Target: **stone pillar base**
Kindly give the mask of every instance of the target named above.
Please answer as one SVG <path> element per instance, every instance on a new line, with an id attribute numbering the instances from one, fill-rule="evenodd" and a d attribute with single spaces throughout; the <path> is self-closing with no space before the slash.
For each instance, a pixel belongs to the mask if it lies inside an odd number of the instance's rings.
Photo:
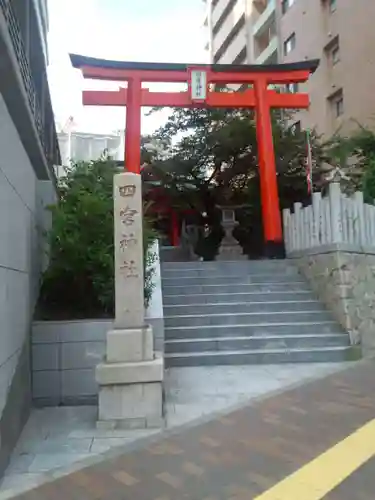
<path id="1" fill-rule="evenodd" d="M 225 220 L 222 221 L 222 225 L 225 232 L 225 235 L 222 240 L 216 260 L 221 261 L 231 261 L 248 260 L 248 256 L 244 254 L 242 248 L 237 240 L 233 236 L 233 232 L 235 228 L 238 224 L 234 218 L 234 210 L 226 210 L 232 213 L 232 219 L 227 221 Z"/>
<path id="2" fill-rule="evenodd" d="M 129 429 L 162 427 L 164 423 L 163 414 L 163 384 L 164 366 L 162 354 L 157 354 L 154 360 L 149 361 L 118 363 L 103 363 L 98 365 L 96 369 L 96 379 L 99 385 L 99 406 L 98 427 L 107 429 L 124 428 Z"/>

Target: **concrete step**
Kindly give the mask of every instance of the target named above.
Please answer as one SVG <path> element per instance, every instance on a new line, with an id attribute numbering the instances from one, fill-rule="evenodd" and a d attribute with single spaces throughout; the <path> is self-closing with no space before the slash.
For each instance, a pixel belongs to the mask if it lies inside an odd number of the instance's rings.
<path id="1" fill-rule="evenodd" d="M 290 323 L 287 318 L 286 323 L 272 323 L 237 325 L 188 326 L 171 327 L 165 328 L 165 339 L 168 340 L 229 337 L 271 336 L 316 335 L 343 334 L 343 331 L 339 324 L 332 320 L 320 322 L 315 321 L 307 322 L 298 322 Z"/>
<path id="2" fill-rule="evenodd" d="M 230 325 L 262 324 L 267 323 L 302 322 L 311 322 L 328 321 L 332 318 L 329 313 L 325 311 L 318 311 L 300 311 L 278 312 L 252 312 L 239 314 L 234 313 L 203 315 L 196 315 L 174 316 L 165 317 L 165 327 L 190 326 Z"/>
<path id="3" fill-rule="evenodd" d="M 237 277 L 241 277 L 245 275 L 254 276 L 265 275 L 272 276 L 276 275 L 291 276 L 299 276 L 299 272 L 297 268 L 292 266 L 282 265 L 284 266 L 270 267 L 256 267 L 244 266 L 220 267 L 213 267 L 211 268 L 205 267 L 190 269 L 163 269 L 162 275 L 164 279 L 170 279 L 175 278 L 179 279 L 184 278 L 190 278 L 199 277 L 203 278 L 220 277 L 224 276 L 227 277 L 233 276 Z"/>
<path id="4" fill-rule="evenodd" d="M 186 366 L 287 363 L 310 362 L 331 362 L 349 360 L 352 355 L 349 336 L 316 298 L 306 281 L 300 275 L 297 268 L 285 260 L 264 261 L 215 262 L 175 262 L 163 263 L 162 274 L 164 309 L 166 366 Z"/>
<path id="5" fill-rule="evenodd" d="M 298 275 L 296 274 L 292 277 L 285 274 L 257 274 L 252 275 L 244 273 L 239 273 L 236 275 L 208 276 L 180 277 L 168 278 L 163 275 L 162 280 L 163 287 L 172 286 L 183 286 L 188 287 L 196 285 L 218 285 L 241 284 L 256 284 L 279 283 L 286 283 L 300 281 Z"/>
<path id="6" fill-rule="evenodd" d="M 307 290 L 300 290 L 302 291 L 267 292 L 263 293 L 259 292 L 239 293 L 195 294 L 168 295 L 166 293 L 163 298 L 163 302 L 165 306 L 177 305 L 212 304 L 246 303 L 279 302 L 296 302 L 308 300 L 315 300 L 315 295 L 311 292 Z"/>
<path id="7" fill-rule="evenodd" d="M 173 340 L 165 341 L 165 353 L 195 353 L 213 351 L 268 350 L 271 349 L 305 349 L 338 346 L 349 346 L 349 339 L 348 335 L 342 333 L 339 334 L 292 335 L 288 336 L 283 335 L 273 336 L 247 337 L 228 337 L 206 338 L 200 338 Z"/>
<path id="8" fill-rule="evenodd" d="M 280 312 L 280 313 L 304 311 L 326 311 L 325 307 L 318 301 L 314 300 L 298 301 L 260 302 L 250 303 L 252 302 L 231 303 L 196 304 L 186 305 L 174 305 L 164 306 L 164 312 L 166 316 L 207 315 L 232 313 L 265 312 Z"/>
<path id="9" fill-rule="evenodd" d="M 218 352 L 180 353 L 170 353 L 165 355 L 166 367 L 196 366 L 219 365 L 237 365 L 260 364 L 298 363 L 315 362 L 340 362 L 352 359 L 352 347 L 331 347 L 300 349 L 282 349 L 254 350 L 241 351 L 236 350 L 223 352 L 217 351 Z"/>
<path id="10" fill-rule="evenodd" d="M 209 284 L 193 285 L 188 286 L 184 283 L 169 285 L 164 282 L 163 285 L 163 295 L 176 295 L 187 294 L 195 296 L 198 294 L 206 294 L 211 295 L 222 294 L 245 293 L 291 292 L 296 291 L 312 291 L 304 280 L 296 281 L 296 280 L 285 283 L 276 283 L 272 282 L 266 283 L 250 283 L 244 284 L 237 282 L 238 283 L 212 285 Z"/>
<path id="11" fill-rule="evenodd" d="M 238 268 L 255 269 L 273 269 L 287 266 L 291 267 L 295 267 L 291 261 L 286 259 L 278 259 L 268 260 L 254 260 L 232 261 L 204 261 L 166 262 L 162 263 L 162 270 L 176 270 L 213 269 L 234 269 Z"/>

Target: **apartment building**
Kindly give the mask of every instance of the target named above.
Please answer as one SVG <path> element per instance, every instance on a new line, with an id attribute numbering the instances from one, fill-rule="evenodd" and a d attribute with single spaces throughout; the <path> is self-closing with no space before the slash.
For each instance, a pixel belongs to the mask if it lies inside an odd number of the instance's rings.
<path id="1" fill-rule="evenodd" d="M 0 0 L 0 226 L 0 477 L 7 465 L 12 449 L 27 418 L 31 404 L 30 359 L 29 353 L 31 322 L 40 284 L 40 275 L 45 264 L 45 241 L 44 234 L 50 223 L 50 217 L 44 207 L 55 199 L 55 186 L 54 165 L 61 163 L 46 73 L 48 16 L 46 0 Z"/>
<path id="2" fill-rule="evenodd" d="M 205 0 L 206 5 L 205 24 L 208 29 L 208 40 L 206 48 L 210 62 L 221 64 L 253 64 L 274 63 L 278 62 L 279 43 L 277 33 L 277 0 Z"/>
<path id="3" fill-rule="evenodd" d="M 319 68 L 306 85 L 300 85 L 298 90 L 310 92 L 311 100 L 310 110 L 295 113 L 292 123 L 303 128 L 315 128 L 327 138 L 339 130 L 344 134 L 356 127 L 358 122 L 364 125 L 375 126 L 375 96 L 373 90 L 373 83 L 375 79 L 375 31 L 372 26 L 375 15 L 375 1 L 365 0 L 206 0 L 205 23 L 208 29 L 208 38 L 207 49 L 209 62 L 220 63 L 253 64 L 294 62 L 317 58 L 321 60 Z M 292 86 L 288 91 L 296 91 L 298 86 Z"/>
<path id="4" fill-rule="evenodd" d="M 76 130 L 72 131 L 59 131 L 58 138 L 62 160 L 61 163 L 61 169 L 71 164 L 71 162 L 88 161 L 94 161 L 98 159 L 106 152 L 113 160 L 123 162 L 124 158 L 125 132 L 120 130 L 110 134 L 98 134 L 79 131 Z M 61 175 L 59 170 L 58 177 Z"/>
<path id="5" fill-rule="evenodd" d="M 375 71 L 375 33 L 373 21 L 375 17 L 375 2 L 367 0 L 284 0 L 278 4 L 278 27 L 280 39 L 281 52 L 280 62 L 291 62 L 313 58 L 319 58 L 322 62 L 308 84 L 301 86 L 301 90 L 307 90 L 310 95 L 311 103 L 309 111 L 297 113 L 293 119 L 304 128 L 315 128 L 328 137 L 339 130 L 343 134 L 348 133 L 357 126 L 357 122 L 369 126 L 375 127 L 375 95 L 374 91 Z"/>

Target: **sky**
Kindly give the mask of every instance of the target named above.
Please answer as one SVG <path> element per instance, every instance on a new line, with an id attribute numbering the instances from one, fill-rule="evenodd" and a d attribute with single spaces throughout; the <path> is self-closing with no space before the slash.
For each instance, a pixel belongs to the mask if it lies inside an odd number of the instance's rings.
<path id="1" fill-rule="evenodd" d="M 203 26 L 205 5 L 203 0 L 48 0 L 50 24 L 49 35 L 49 67 L 48 71 L 52 101 L 58 125 L 64 126 L 70 116 L 73 116 L 76 130 L 89 132 L 108 133 L 125 127 L 125 108 L 83 107 L 81 103 L 81 90 L 86 89 L 117 89 L 120 85 L 115 82 L 88 81 L 82 78 L 79 71 L 71 68 L 68 54 L 73 53 L 100 58 L 131 61 L 201 63 L 207 62 L 204 47 L 206 42 Z M 163 123 L 168 115 L 167 109 L 149 117 L 145 116 L 145 109 L 142 120 L 142 132 L 146 134 L 151 133 Z"/>

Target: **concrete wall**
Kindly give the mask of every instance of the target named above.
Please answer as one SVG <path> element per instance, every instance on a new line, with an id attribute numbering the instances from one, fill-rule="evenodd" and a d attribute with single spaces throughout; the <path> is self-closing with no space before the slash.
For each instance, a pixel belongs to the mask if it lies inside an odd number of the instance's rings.
<path id="1" fill-rule="evenodd" d="M 106 332 L 111 329 L 113 324 L 113 320 L 84 320 L 59 322 L 50 321 L 34 322 L 32 332 L 32 393 L 34 404 L 40 406 L 75 405 L 96 404 L 98 389 L 95 379 L 95 367 L 102 361 L 105 354 Z M 162 319 L 150 319 L 146 321 L 153 326 L 154 336 L 160 335 L 160 327 Z M 155 338 L 155 345 L 161 346 L 161 338 Z"/>
<path id="2" fill-rule="evenodd" d="M 98 388 L 95 379 L 95 368 L 102 360 L 105 354 L 106 332 L 112 328 L 113 320 L 85 320 L 81 321 L 42 321 L 33 323 L 32 340 L 32 373 L 33 401 L 38 406 L 46 406 L 86 404 L 96 404 Z M 159 253 L 159 246 L 156 242 L 152 250 L 157 256 L 154 266 L 153 282 L 154 286 L 153 295 L 146 313 L 146 322 L 153 327 L 155 351 L 164 352 L 164 322 Z"/>
<path id="3" fill-rule="evenodd" d="M 353 344 L 361 344 L 363 355 L 372 357 L 375 353 L 375 249 L 346 244 L 338 244 L 290 254 L 290 258 L 294 259 L 300 270 L 307 278 L 318 295 L 342 326 L 350 333 Z"/>
<path id="4" fill-rule="evenodd" d="M 89 320 L 85 321 L 68 321 L 62 322 L 46 321 L 33 323 L 32 340 L 32 377 L 33 401 L 38 406 L 57 406 L 61 404 L 96 404 L 97 398 L 97 385 L 95 381 L 95 368 L 103 359 L 105 352 L 105 346 L 106 332 L 112 328 L 113 320 Z"/>
<path id="5" fill-rule="evenodd" d="M 27 417 L 31 399 L 29 368 L 29 337 L 32 313 L 37 297 L 39 277 L 44 261 L 44 246 L 42 233 L 49 223 L 48 215 L 43 210 L 44 203 L 51 203 L 53 192 L 52 184 L 48 181 L 38 181 L 28 157 L 20 140 L 2 96 L 0 95 L 0 272 L 0 449 L 0 475 L 5 466 L 12 448 Z"/>

